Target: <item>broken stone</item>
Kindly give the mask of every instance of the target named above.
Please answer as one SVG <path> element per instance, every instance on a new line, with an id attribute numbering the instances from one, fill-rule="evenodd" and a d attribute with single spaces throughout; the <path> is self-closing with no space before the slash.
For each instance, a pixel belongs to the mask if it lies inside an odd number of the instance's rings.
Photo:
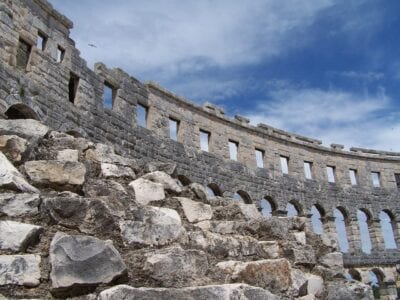
<path id="1" fill-rule="evenodd" d="M 191 183 L 187 188 L 195 198 L 196 197 L 207 204 L 209 201 L 207 192 L 204 186 L 197 183 Z M 192 198 L 191 196 L 190 198 Z M 190 197 L 190 194 L 189 195 Z"/>
<path id="2" fill-rule="evenodd" d="M 176 164 L 174 163 L 165 163 L 153 161 L 152 162 L 148 162 L 144 167 L 144 172 L 147 173 L 151 173 L 156 171 L 160 171 L 165 173 L 171 176 L 175 173 L 176 168 Z"/>
<path id="3" fill-rule="evenodd" d="M 79 151 L 74 149 L 65 149 L 57 152 L 57 161 L 64 161 L 77 162 L 79 158 Z"/>
<path id="4" fill-rule="evenodd" d="M 16 168 L 10 163 L 4 154 L 0 151 L 0 187 L 8 188 L 11 189 L 23 192 L 34 193 L 40 193 L 37 189 L 29 184 Z"/>
<path id="5" fill-rule="evenodd" d="M 100 163 L 106 163 L 113 164 L 121 166 L 127 166 L 137 170 L 137 164 L 135 160 L 122 156 L 115 154 L 113 147 L 108 145 L 102 144 L 96 144 L 94 149 L 90 149 L 85 152 L 86 159 L 94 161 Z"/>
<path id="6" fill-rule="evenodd" d="M 340 281 L 329 282 L 326 287 L 327 291 L 325 299 L 330 300 L 341 300 L 345 299 L 364 300 L 373 300 L 374 298 L 373 294 L 372 289 L 369 285 L 364 284 L 360 282 Z"/>
<path id="7" fill-rule="evenodd" d="M 283 253 L 284 256 L 292 261 L 296 265 L 314 266 L 316 263 L 316 258 L 314 249 L 309 245 L 306 245 L 296 242 L 287 241 L 287 242 L 282 243 Z"/>
<path id="8" fill-rule="evenodd" d="M 26 215 L 36 215 L 38 212 L 38 207 L 40 202 L 40 198 L 38 194 L 30 194 L 26 193 L 20 194 L 4 193 L 6 194 L 0 194 L 0 215 L 4 214 L 5 215 L 11 217 L 21 216 Z"/>
<path id="9" fill-rule="evenodd" d="M 343 256 L 341 252 L 332 252 L 334 253 L 329 253 L 319 258 L 319 263 L 323 266 L 331 270 L 335 275 L 344 273 L 343 262 Z"/>
<path id="10" fill-rule="evenodd" d="M 165 198 L 164 188 L 162 184 L 153 182 L 146 179 L 140 178 L 133 181 L 129 184 L 133 189 L 135 193 L 135 199 L 139 204 L 146 205 L 153 201 L 157 201 L 164 200 Z"/>
<path id="11" fill-rule="evenodd" d="M 308 294 L 314 295 L 318 297 L 320 297 L 322 294 L 324 290 L 324 283 L 323 279 L 319 276 L 311 274 L 307 274 L 308 279 L 307 288 Z"/>
<path id="12" fill-rule="evenodd" d="M 256 204 L 246 204 L 242 202 L 234 202 L 240 209 L 244 217 L 248 220 L 255 220 L 261 218 L 262 218 L 262 216 L 255 205 Z"/>
<path id="13" fill-rule="evenodd" d="M 175 193 L 179 193 L 182 192 L 182 188 L 178 185 L 177 181 L 174 179 L 169 175 L 163 172 L 159 171 L 157 171 L 150 173 L 146 174 L 141 178 L 149 180 L 153 182 L 162 184 L 165 190 Z"/>
<path id="14" fill-rule="evenodd" d="M 163 287 L 179 287 L 191 284 L 205 275 L 208 269 L 208 262 L 206 254 L 204 252 L 196 250 L 183 250 L 180 246 L 162 250 L 162 252 L 149 255 L 146 260 L 144 268 L 145 271 L 149 272 L 151 278 L 155 279 L 160 282 Z"/>
<path id="15" fill-rule="evenodd" d="M 41 137 L 45 136 L 49 129 L 45 124 L 44 126 L 41 122 L 31 119 L 10 119 L 6 120 L 0 119 L 0 135 L 16 135 L 24 138 L 35 137 Z"/>
<path id="16" fill-rule="evenodd" d="M 55 187 L 57 188 L 69 186 L 80 186 L 84 183 L 85 179 L 86 170 L 85 165 L 79 162 L 59 161 L 29 161 L 24 164 L 26 173 L 29 177 L 34 183 L 39 185 Z"/>
<path id="17" fill-rule="evenodd" d="M 2 135 L 4 136 L 0 136 L 0 151 L 2 151 L 7 157 L 7 158 L 13 162 L 17 162 L 21 161 L 22 157 L 22 156 L 25 152 L 27 148 L 28 142 L 24 139 L 15 135 Z"/>
<path id="18" fill-rule="evenodd" d="M 230 276 L 230 280 L 234 282 L 242 282 L 267 289 L 273 292 L 279 292 L 287 290 L 291 284 L 291 270 L 289 262 L 285 259 L 276 259 L 274 260 L 263 260 L 247 262 L 237 261 L 227 261 L 218 263 L 216 266 L 222 270 L 228 275 Z"/>
<path id="19" fill-rule="evenodd" d="M 168 300 L 172 299 L 177 300 L 200 299 L 215 300 L 251 300 L 255 299 L 272 300 L 278 300 L 279 298 L 268 291 L 264 289 L 243 284 L 226 284 L 222 285 L 216 285 L 192 287 L 181 288 L 177 289 L 167 288 L 135 288 L 125 285 L 119 285 L 106 290 L 100 293 L 98 299 L 101 300 L 128 299 L 149 299 Z"/>
<path id="20" fill-rule="evenodd" d="M 124 187 L 119 183 L 115 181 L 111 180 L 97 179 L 90 179 L 86 180 L 83 189 L 85 196 L 94 198 L 95 197 L 99 197 L 104 196 L 108 197 L 112 199 L 119 199 L 128 196 L 128 194 Z"/>
<path id="21" fill-rule="evenodd" d="M 49 144 L 51 144 L 48 146 L 56 150 L 72 149 L 80 151 L 84 151 L 90 148 L 91 147 L 95 147 L 93 143 L 81 137 L 75 137 L 69 134 L 62 132 L 52 131 L 48 134 Z"/>
<path id="22" fill-rule="evenodd" d="M 281 250 L 278 242 L 274 241 L 262 241 L 257 244 L 261 247 L 259 247 L 259 255 L 264 258 L 269 259 L 274 259 L 279 258 L 281 254 Z"/>
<path id="23" fill-rule="evenodd" d="M 291 272 L 291 273 L 292 288 L 295 290 L 296 294 L 295 296 L 303 296 L 307 294 L 307 289 L 308 279 L 305 273 L 298 269 L 292 269 Z"/>
<path id="24" fill-rule="evenodd" d="M 306 244 L 306 235 L 304 231 L 300 232 L 294 232 L 293 235 L 296 241 L 304 245 Z"/>
<path id="25" fill-rule="evenodd" d="M 101 176 L 107 178 L 122 178 L 120 177 L 133 179 L 135 178 L 135 174 L 133 170 L 129 167 L 119 166 L 113 164 L 105 163 L 101 163 Z"/>
<path id="26" fill-rule="evenodd" d="M 164 245 L 172 242 L 178 239 L 186 232 L 181 222 L 180 216 L 175 210 L 166 208 L 154 207 L 149 206 L 149 207 L 140 208 L 133 212 L 134 216 L 134 220 L 120 221 L 120 228 L 126 244 L 159 245 Z"/>
<path id="27" fill-rule="evenodd" d="M 38 240 L 39 236 L 43 229 L 42 227 L 34 225 L 22 223 L 11 221 L 0 221 L 0 248 L 1 250 L 26 251 L 27 248 Z"/>
<path id="28" fill-rule="evenodd" d="M 107 284 L 112 282 L 117 279 L 127 275 L 127 269 L 119 253 L 115 248 L 110 240 L 103 241 L 90 236 L 74 235 L 76 236 L 67 235 L 58 231 L 53 238 L 49 249 L 51 268 L 50 278 L 51 278 L 53 292 L 61 292 L 66 291 L 70 294 L 79 293 L 79 288 L 87 288 L 94 287 L 100 284 Z"/>
<path id="29" fill-rule="evenodd" d="M 38 255 L 28 254 L 30 255 L 0 255 L 0 286 L 9 285 L 17 285 L 21 286 L 34 287 L 39 285 L 41 276 L 40 273 L 40 267 L 41 257 Z"/>
<path id="30" fill-rule="evenodd" d="M 190 199 L 181 197 L 177 197 L 176 199 L 178 199 L 181 204 L 183 210 L 185 215 L 188 220 L 188 221 L 192 223 L 211 219 L 213 214 L 211 207 L 211 206 L 203 203 L 194 201 Z"/>

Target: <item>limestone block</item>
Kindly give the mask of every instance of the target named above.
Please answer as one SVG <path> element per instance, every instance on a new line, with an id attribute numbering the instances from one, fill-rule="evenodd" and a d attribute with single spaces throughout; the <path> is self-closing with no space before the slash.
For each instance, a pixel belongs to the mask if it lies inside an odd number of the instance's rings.
<path id="1" fill-rule="evenodd" d="M 144 179 L 140 178 L 133 181 L 129 184 L 133 189 L 135 193 L 135 198 L 138 203 L 143 205 L 147 205 L 152 201 L 159 201 L 165 199 L 165 194 L 163 185 L 159 183 L 155 183 L 149 180 Z"/>
<path id="2" fill-rule="evenodd" d="M 143 169 L 145 173 L 149 173 L 157 171 L 161 171 L 171 176 L 173 175 L 176 169 L 176 163 L 166 163 L 154 161 L 147 163 L 146 164 Z"/>
<path id="3" fill-rule="evenodd" d="M 43 137 L 49 130 L 49 128 L 38 121 L 31 119 L 0 119 L 0 135 L 16 135 L 24 138 L 35 137 Z"/>
<path id="4" fill-rule="evenodd" d="M 296 292 L 296 296 L 303 296 L 307 294 L 307 289 L 308 279 L 305 273 L 298 269 L 292 269 L 291 271 L 291 275 L 292 287 L 295 291 Z"/>
<path id="5" fill-rule="evenodd" d="M 327 300 L 336 300 L 351 299 L 370 300 L 374 299 L 372 288 L 368 285 L 363 284 L 359 282 L 353 282 L 341 280 L 342 281 L 336 280 L 338 281 L 329 282 L 326 288 L 327 292 L 326 297 Z"/>
<path id="6" fill-rule="evenodd" d="M 308 279 L 307 288 L 308 294 L 320 297 L 324 291 L 324 280 L 319 276 L 311 274 L 307 274 Z"/>
<path id="7" fill-rule="evenodd" d="M 258 243 L 259 247 L 259 255 L 264 258 L 273 259 L 279 258 L 281 255 L 281 249 L 278 242 L 274 241 L 262 241 Z"/>
<path id="8" fill-rule="evenodd" d="M 268 291 L 264 289 L 243 284 L 226 284 L 222 285 L 216 285 L 192 287 L 181 288 L 177 289 L 159 288 L 135 288 L 125 285 L 119 285 L 103 291 L 99 295 L 98 299 L 101 300 L 128 299 L 149 299 L 168 300 L 172 299 L 177 300 L 198 299 L 217 300 L 237 300 L 235 299 L 246 300 L 260 299 L 267 300 L 278 300 L 279 298 Z"/>
<path id="9" fill-rule="evenodd" d="M 41 276 L 40 273 L 40 267 L 41 257 L 38 255 L 28 254 L 30 255 L 0 255 L 0 286 L 9 285 L 17 285 L 21 286 L 34 287 L 39 285 Z"/>
<path id="10" fill-rule="evenodd" d="M 133 179 L 135 178 L 135 174 L 133 170 L 129 167 L 119 166 L 113 164 L 105 163 L 101 163 L 101 176 L 105 178 L 128 178 Z"/>
<path id="11" fill-rule="evenodd" d="M 108 163 L 117 165 L 122 166 L 127 166 L 136 169 L 137 165 L 136 161 L 130 158 L 122 156 L 115 154 L 113 147 L 108 145 L 102 144 L 96 144 L 94 149 L 90 149 L 85 152 L 86 159 L 100 163 Z"/>
<path id="12" fill-rule="evenodd" d="M 103 241 L 93 237 L 80 235 L 72 236 L 57 231 L 52 240 L 49 251 L 51 267 L 50 277 L 53 291 L 72 291 L 84 287 L 92 287 L 101 284 L 107 284 L 127 274 L 127 268 L 119 253 L 115 248 L 110 240 Z"/>
<path id="13" fill-rule="evenodd" d="M 27 148 L 28 143 L 27 140 L 22 138 L 15 135 L 2 135 L 4 136 L 0 136 L 0 151 L 2 151 L 7 157 L 7 158 L 13 162 L 17 162 L 21 161 L 22 156 L 25 152 Z"/>
<path id="14" fill-rule="evenodd" d="M 213 214 L 212 209 L 210 205 L 199 202 L 194 201 L 190 199 L 181 197 L 177 197 L 176 199 L 178 199 L 181 205 L 185 215 L 189 222 L 193 223 L 202 221 L 209 220 L 211 219 Z"/>
<path id="15" fill-rule="evenodd" d="M 59 161 L 29 161 L 24 164 L 26 173 L 29 177 L 35 184 L 49 186 L 53 187 L 74 186 L 80 186 L 84 183 L 85 179 L 86 169 L 85 165 L 79 162 Z"/>
<path id="16" fill-rule="evenodd" d="M 242 202 L 235 202 L 235 203 L 240 209 L 242 213 L 247 220 L 255 220 L 261 218 L 262 218 L 262 216 L 255 205 L 256 204 L 246 204 Z"/>
<path id="17" fill-rule="evenodd" d="M 228 275 L 230 276 L 230 280 L 234 282 L 242 282 L 267 289 L 273 292 L 277 292 L 287 290 L 291 284 L 291 272 L 290 263 L 285 259 L 275 259 L 273 260 L 261 260 L 248 262 L 236 261 L 227 261 L 218 263 L 216 266 L 222 270 Z"/>
<path id="18" fill-rule="evenodd" d="M 57 160 L 60 161 L 64 161 L 77 162 L 79 157 L 79 151 L 74 149 L 63 149 L 65 150 L 58 151 L 57 154 Z"/>
<path id="19" fill-rule="evenodd" d="M 29 246 L 37 241 L 41 232 L 42 232 L 43 228 L 39 226 L 11 221 L 0 221 L 0 249 L 2 250 L 25 251 Z"/>
<path id="20" fill-rule="evenodd" d="M 150 277 L 160 282 L 161 286 L 168 287 L 178 287 L 188 285 L 194 285 L 195 280 L 203 278 L 208 270 L 208 262 L 206 254 L 202 251 L 196 250 L 184 250 L 179 246 L 176 247 L 168 248 L 153 254 L 148 255 L 145 263 L 144 270 L 150 274 Z"/>
<path id="21" fill-rule="evenodd" d="M 304 245 L 306 244 L 306 236 L 305 232 L 294 232 L 293 235 L 296 241 Z"/>
<path id="22" fill-rule="evenodd" d="M 154 207 L 149 206 L 149 207 L 140 208 L 133 212 L 135 217 L 135 220 L 124 220 L 120 221 L 120 225 L 121 233 L 127 245 L 133 244 L 154 245 L 164 245 L 177 240 L 186 232 L 181 222 L 180 216 L 175 210 L 166 208 Z"/>
<path id="23" fill-rule="evenodd" d="M 323 266 L 329 269 L 336 274 L 344 273 L 343 260 L 343 256 L 341 252 L 332 252 L 334 253 L 329 253 L 319 258 L 319 263 Z"/>
<path id="24" fill-rule="evenodd" d="M 33 194 L 25 193 L 19 194 L 5 193 L 0 195 L 0 215 L 3 214 L 7 216 L 12 217 L 27 215 L 36 215 L 38 212 L 38 207 L 40 202 L 40 198 L 38 194 Z"/>
<path id="25" fill-rule="evenodd" d="M 162 184 L 165 190 L 170 191 L 174 193 L 178 193 L 182 192 L 182 188 L 178 184 L 176 180 L 174 179 L 169 175 L 163 172 L 159 171 L 156 171 L 151 173 L 145 174 L 142 178 L 149 180 L 153 182 Z"/>
<path id="26" fill-rule="evenodd" d="M 37 189 L 29 184 L 16 168 L 10 163 L 4 154 L 0 151 L 0 187 L 8 188 L 23 192 L 34 193 L 40 193 Z"/>
<path id="27" fill-rule="evenodd" d="M 56 149 L 58 149 L 61 151 L 65 149 L 72 149 L 80 151 L 84 151 L 91 147 L 95 147 L 93 143 L 81 137 L 75 137 L 69 134 L 63 132 L 51 131 L 48 135 L 49 140 L 51 141 L 51 145 Z"/>

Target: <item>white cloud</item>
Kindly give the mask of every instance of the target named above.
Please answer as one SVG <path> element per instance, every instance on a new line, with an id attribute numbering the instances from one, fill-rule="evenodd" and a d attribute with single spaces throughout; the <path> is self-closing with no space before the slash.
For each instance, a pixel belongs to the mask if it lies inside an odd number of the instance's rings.
<path id="1" fill-rule="evenodd" d="M 335 90 L 307 89 L 288 89 L 286 90 L 277 90 L 270 93 L 271 98 L 266 104 L 260 103 L 255 110 L 247 112 L 252 124 L 263 123 L 268 124 L 282 129 L 312 137 L 322 139 L 325 145 L 332 143 L 344 144 L 347 148 L 352 147 L 361 147 L 394 151 L 400 151 L 400 114 L 395 112 L 391 112 L 392 100 L 381 91 L 373 95 L 352 93 Z"/>
<path id="2" fill-rule="evenodd" d="M 351 71 L 337 72 L 333 72 L 333 74 L 345 77 L 352 79 L 367 81 L 378 81 L 384 79 L 385 76 L 384 73 L 380 72 L 360 72 L 352 70 Z"/>

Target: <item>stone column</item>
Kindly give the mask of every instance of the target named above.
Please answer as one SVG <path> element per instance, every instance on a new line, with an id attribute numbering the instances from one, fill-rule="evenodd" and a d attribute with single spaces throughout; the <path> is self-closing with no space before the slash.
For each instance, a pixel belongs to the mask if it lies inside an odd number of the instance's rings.
<path id="1" fill-rule="evenodd" d="M 353 253 L 360 252 L 361 250 L 361 237 L 358 222 L 356 218 L 352 218 L 347 222 L 346 226 L 346 230 L 347 238 L 349 246 L 349 253 Z"/>
<path id="2" fill-rule="evenodd" d="M 397 221 L 392 220 L 391 225 L 392 223 L 392 228 L 397 248 L 398 249 L 400 245 L 400 223 L 396 222 Z"/>
<path id="3" fill-rule="evenodd" d="M 327 245 L 335 248 L 339 250 L 338 237 L 335 222 L 335 218 L 332 216 L 326 216 L 322 218 L 321 219 L 323 227 L 323 232 L 322 236 L 323 242 Z"/>
<path id="4" fill-rule="evenodd" d="M 372 247 L 372 251 L 376 252 L 379 251 L 385 250 L 385 247 L 384 240 L 380 223 L 380 222 L 379 218 L 378 220 L 372 220 L 370 224 L 369 225 L 369 230 Z"/>

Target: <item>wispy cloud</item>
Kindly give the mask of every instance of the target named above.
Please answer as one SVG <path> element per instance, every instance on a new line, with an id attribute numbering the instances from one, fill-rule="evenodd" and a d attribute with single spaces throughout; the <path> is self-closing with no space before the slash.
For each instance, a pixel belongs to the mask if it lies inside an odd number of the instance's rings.
<path id="1" fill-rule="evenodd" d="M 369 81 L 367 82 L 378 81 L 382 80 L 385 78 L 385 74 L 381 72 L 373 72 L 371 71 L 367 72 L 363 72 L 351 70 L 350 71 L 332 72 L 330 72 L 330 74 L 356 80 Z"/>

